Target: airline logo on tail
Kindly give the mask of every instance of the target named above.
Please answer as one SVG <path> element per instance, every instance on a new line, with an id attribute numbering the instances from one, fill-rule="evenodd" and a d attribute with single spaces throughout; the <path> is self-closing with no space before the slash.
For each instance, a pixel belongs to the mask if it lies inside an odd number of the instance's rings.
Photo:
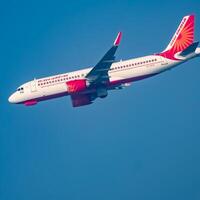
<path id="1" fill-rule="evenodd" d="M 190 16 L 185 16 L 182 20 L 178 28 L 175 33 L 166 49 L 161 53 L 158 55 L 174 60 L 180 60 L 174 57 L 175 54 L 184 50 L 190 46 L 192 43 L 193 45 L 194 37 L 194 15 L 188 15 Z"/>

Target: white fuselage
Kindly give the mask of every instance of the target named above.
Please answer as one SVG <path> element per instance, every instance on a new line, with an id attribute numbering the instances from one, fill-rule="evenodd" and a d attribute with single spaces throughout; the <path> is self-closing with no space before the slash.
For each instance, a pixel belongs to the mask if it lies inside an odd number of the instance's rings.
<path id="1" fill-rule="evenodd" d="M 153 55 L 122 61 L 117 62 L 113 63 L 108 73 L 111 85 L 113 85 L 117 87 L 122 85 L 122 84 L 131 82 L 139 80 L 158 74 L 186 61 L 191 58 L 197 56 L 197 54 L 188 57 L 181 60 L 171 60 L 158 55 Z M 39 101 L 62 96 L 68 95 L 68 90 L 66 82 L 72 80 L 80 79 L 84 79 L 87 74 L 92 68 L 87 68 L 85 69 L 76 71 L 43 78 L 33 80 L 22 85 L 18 89 L 18 90 L 9 97 L 9 102 L 14 103 L 23 103 L 27 101 L 34 100 Z M 112 88 L 108 88 L 108 90 Z"/>

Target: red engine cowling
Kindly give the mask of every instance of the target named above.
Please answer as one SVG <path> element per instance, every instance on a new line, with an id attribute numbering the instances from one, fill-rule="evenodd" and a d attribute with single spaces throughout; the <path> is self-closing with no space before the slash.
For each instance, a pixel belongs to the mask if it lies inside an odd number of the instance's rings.
<path id="1" fill-rule="evenodd" d="M 83 91 L 87 89 L 87 81 L 85 79 L 81 79 L 79 80 L 74 80 L 66 82 L 67 86 L 67 92 L 70 93 L 77 93 Z"/>
<path id="2" fill-rule="evenodd" d="M 90 104 L 92 103 L 90 96 L 86 94 L 73 94 L 75 95 L 71 95 L 71 98 L 73 107 L 78 107 Z"/>

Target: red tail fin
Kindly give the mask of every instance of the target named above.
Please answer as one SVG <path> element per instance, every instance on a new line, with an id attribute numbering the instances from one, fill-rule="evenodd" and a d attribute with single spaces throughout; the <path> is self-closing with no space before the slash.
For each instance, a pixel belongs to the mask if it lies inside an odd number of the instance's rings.
<path id="1" fill-rule="evenodd" d="M 177 60 L 174 56 L 177 52 L 181 52 L 194 42 L 194 15 L 188 15 L 190 16 L 185 16 L 182 20 L 178 28 L 175 33 L 166 49 L 161 53 L 160 54 L 160 55 L 170 59 Z"/>

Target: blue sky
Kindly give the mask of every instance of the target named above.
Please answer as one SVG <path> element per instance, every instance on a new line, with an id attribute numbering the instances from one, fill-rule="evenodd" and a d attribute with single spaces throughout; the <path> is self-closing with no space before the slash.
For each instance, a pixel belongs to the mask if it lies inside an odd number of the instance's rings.
<path id="1" fill-rule="evenodd" d="M 200 40 L 200 2 L 196 0 L 186 1 L 168 1 L 160 3 L 160 1 L 71 1 L 34 1 L 11 0 L 1 2 L 0 12 L 1 36 L 0 49 L 1 70 L 0 77 L 1 86 L 0 99 L 0 200 L 45 199 L 66 199 L 77 200 L 81 199 L 94 200 L 111 199 L 164 200 L 191 199 L 196 200 L 200 199 L 200 152 L 199 143 L 200 137 L 199 108 L 200 96 L 199 88 L 200 82 L 200 63 L 199 59 L 192 60 L 173 70 L 143 81 L 133 83 L 131 87 L 124 90 L 111 92 L 105 100 L 98 99 L 93 105 L 75 109 L 71 107 L 70 99 L 66 97 L 40 103 L 32 108 L 18 105 L 10 105 L 7 101 L 8 96 L 21 84 L 32 79 L 78 69 L 95 64 L 111 45 L 118 31 L 123 31 L 122 43 L 117 52 L 117 59 L 124 59 L 146 55 L 162 51 L 165 48 L 183 16 L 192 13 L 196 14 L 196 40 Z"/>

